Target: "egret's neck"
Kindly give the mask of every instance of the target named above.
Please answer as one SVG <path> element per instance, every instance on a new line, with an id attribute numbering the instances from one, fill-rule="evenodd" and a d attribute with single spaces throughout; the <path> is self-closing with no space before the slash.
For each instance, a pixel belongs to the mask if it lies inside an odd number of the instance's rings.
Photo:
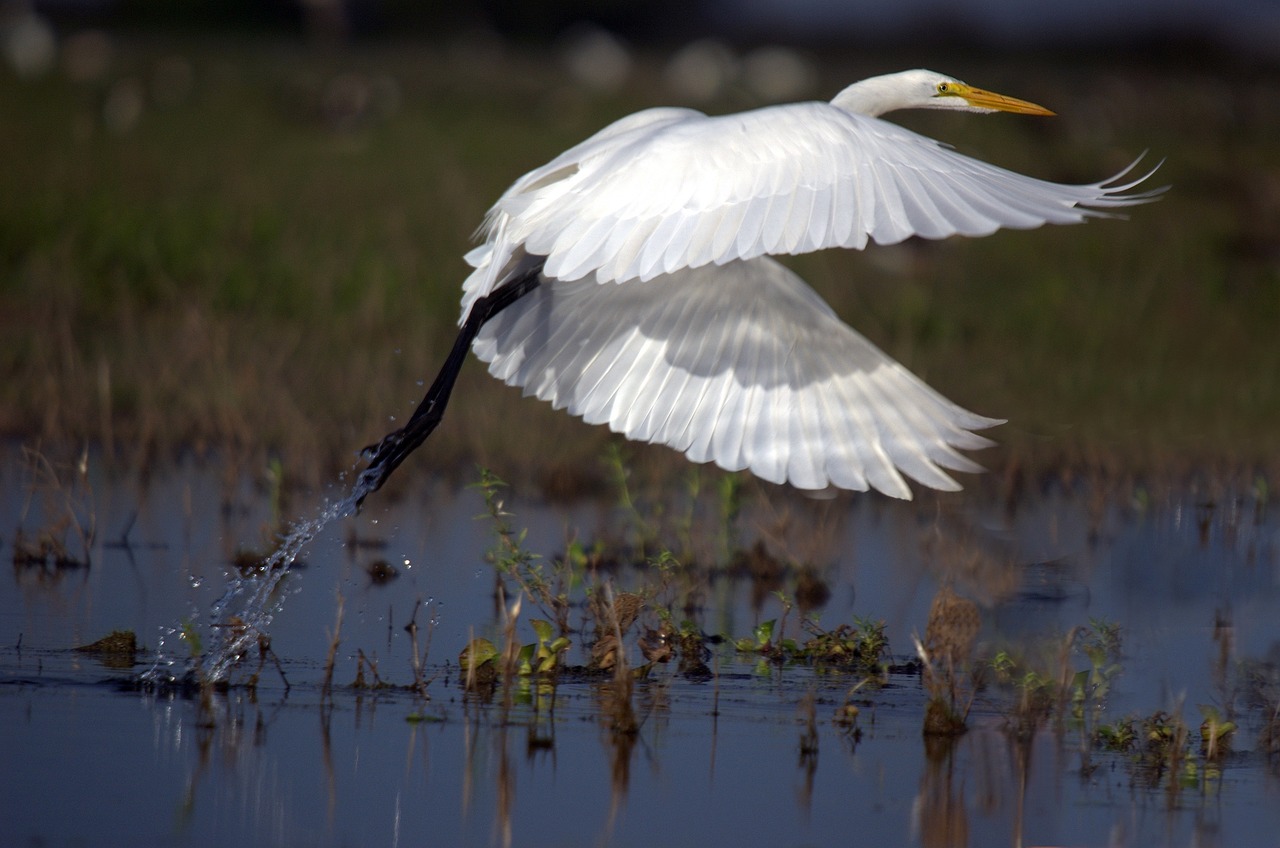
<path id="1" fill-rule="evenodd" d="M 839 108 L 851 112 L 875 117 L 904 106 L 900 74 L 890 74 L 870 78 L 857 82 L 845 88 L 832 99 L 831 103 Z"/>

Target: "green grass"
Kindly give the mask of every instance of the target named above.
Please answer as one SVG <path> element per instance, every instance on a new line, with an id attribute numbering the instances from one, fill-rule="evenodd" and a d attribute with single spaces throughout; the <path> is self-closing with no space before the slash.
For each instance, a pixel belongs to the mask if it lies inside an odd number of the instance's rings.
<path id="1" fill-rule="evenodd" d="M 131 461 L 183 450 L 221 448 L 254 464 L 275 451 L 295 478 L 322 481 L 409 413 L 451 342 L 467 247 L 484 211 L 510 181 L 615 118 L 645 106 L 672 102 L 652 56 L 622 93 L 604 96 L 576 88 L 554 64 L 515 52 L 473 57 L 449 48 L 401 45 L 319 52 L 283 43 L 176 40 L 123 40 L 106 79 L 76 84 L 57 74 L 31 83 L 0 74 L 0 154 L 9 165 L 0 171 L 0 431 L 21 438 L 104 442 Z M 1148 147 L 1174 190 L 1160 203 L 1132 210 L 1130 220 L 798 258 L 793 263 L 852 324 L 948 396 L 976 411 L 1011 420 L 993 433 L 1003 446 L 980 457 L 989 467 L 1043 470 L 1065 464 L 1132 471 L 1271 464 L 1280 453 L 1280 347 L 1274 340 L 1280 321 L 1280 187 L 1270 95 L 1280 74 L 1225 66 L 1193 71 L 1166 65 L 1112 67 L 1102 56 L 998 65 L 955 59 L 954 73 L 1047 104 L 1062 115 L 1054 120 L 908 115 L 901 120 L 983 158 L 1053 179 L 1096 180 Z M 478 459 L 512 478 L 601 477 L 601 448 L 610 437 L 499 385 L 472 363 L 422 465 L 454 470 Z M 326 92 L 343 73 L 368 82 L 374 107 L 353 123 L 326 111 Z M 147 102 L 135 126 L 121 133 L 104 126 L 103 105 L 120 81 L 132 81 Z M 160 62 L 176 56 L 188 64 L 192 84 L 185 96 L 161 106 L 151 92 Z M 902 65 L 887 59 L 852 69 L 825 64 L 822 97 L 856 77 Z M 736 92 L 712 110 L 755 105 Z M 665 464 L 667 452 L 636 452 Z"/>

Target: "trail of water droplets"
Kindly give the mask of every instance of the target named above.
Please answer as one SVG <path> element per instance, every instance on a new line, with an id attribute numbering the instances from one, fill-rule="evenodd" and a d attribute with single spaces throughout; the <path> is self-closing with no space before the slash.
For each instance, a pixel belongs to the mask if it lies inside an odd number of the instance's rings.
<path id="1" fill-rule="evenodd" d="M 209 619 L 212 629 L 225 637 L 209 647 L 193 667 L 184 668 L 184 674 L 191 671 L 201 684 L 224 682 L 238 661 L 254 647 L 283 607 L 286 595 L 277 591 L 304 547 L 332 522 L 355 514 L 361 501 L 376 488 L 367 475 L 360 475 L 351 493 L 340 501 L 325 504 L 318 516 L 292 527 L 273 553 L 263 561 L 262 567 L 235 577 L 221 596 L 210 608 Z M 154 665 L 141 676 L 146 683 L 175 682 L 178 677 L 172 669 L 179 663 L 164 650 L 162 643 Z M 180 631 L 174 629 L 165 634 L 172 636 Z"/>

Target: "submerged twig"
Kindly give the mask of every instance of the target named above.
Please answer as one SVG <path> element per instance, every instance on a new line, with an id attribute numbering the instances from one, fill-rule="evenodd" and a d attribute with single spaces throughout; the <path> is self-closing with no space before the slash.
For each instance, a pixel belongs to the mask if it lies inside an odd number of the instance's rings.
<path id="1" fill-rule="evenodd" d="M 430 649 L 431 639 L 435 624 L 434 616 L 428 619 L 426 635 L 426 643 L 420 652 L 417 638 L 418 628 L 416 621 L 416 615 L 422 604 L 420 597 L 415 603 L 409 622 L 404 629 L 410 634 L 411 642 L 411 663 L 414 679 L 414 687 L 421 697 L 429 699 L 426 686 L 435 678 L 426 679 L 423 672 L 425 661 Z"/>

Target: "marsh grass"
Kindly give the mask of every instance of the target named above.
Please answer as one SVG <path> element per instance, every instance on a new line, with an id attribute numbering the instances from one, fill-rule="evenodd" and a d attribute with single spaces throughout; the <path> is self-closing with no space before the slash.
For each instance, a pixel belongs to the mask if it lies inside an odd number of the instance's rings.
<path id="1" fill-rule="evenodd" d="M 17 164 L 0 175 L 0 429 L 23 438 L 101 443 L 112 460 L 137 465 L 186 451 L 255 469 L 280 456 L 288 483 L 315 483 L 355 464 L 355 453 L 407 416 L 452 339 L 464 250 L 485 209 L 512 179 L 624 113 L 673 100 L 661 83 L 659 56 L 642 57 L 636 77 L 615 96 L 576 89 L 558 67 L 516 49 L 475 54 L 438 45 L 389 45 L 315 51 L 284 43 L 152 37 L 122 39 L 106 78 L 81 84 L 56 73 L 31 83 L 0 75 L 0 156 Z M 958 72 L 1050 101 L 1063 117 L 1050 121 L 905 115 L 902 121 L 990 160 L 1054 179 L 1094 179 L 1148 147 L 1174 189 L 1158 204 L 1132 210 L 1132 220 L 873 250 L 797 257 L 793 262 L 847 320 L 947 395 L 972 409 L 1011 420 L 993 433 L 1003 446 L 981 457 L 996 470 L 1101 469 L 1111 472 L 1272 467 L 1280 447 L 1279 347 L 1273 341 L 1280 314 L 1274 221 L 1280 213 L 1271 102 L 1275 73 L 1223 64 L 1115 64 L 1081 56 L 1008 67 L 953 56 Z M 610 437 L 496 384 L 474 362 L 465 370 L 450 414 L 414 466 L 463 475 L 474 460 L 566 495 L 596 486 L 608 476 L 595 460 Z M 868 56 L 859 68 L 827 56 L 819 95 L 904 60 Z M 143 110 L 131 125 L 110 122 L 103 111 L 118 84 L 143 93 Z M 636 447 L 629 461 L 675 471 L 681 461 L 668 450 Z M 161 78 L 178 64 L 189 69 L 190 86 L 171 92 Z M 736 93 L 707 107 L 719 111 L 756 105 Z"/>
<path id="2" fill-rule="evenodd" d="M 26 494 L 13 541 L 13 563 L 16 568 L 36 568 L 55 571 L 90 567 L 91 554 L 97 535 L 97 510 L 93 487 L 89 478 L 89 453 L 86 447 L 72 463 L 56 462 L 39 449 L 24 447 L 22 453 Z M 34 530 L 27 526 L 29 521 L 37 522 Z"/>

